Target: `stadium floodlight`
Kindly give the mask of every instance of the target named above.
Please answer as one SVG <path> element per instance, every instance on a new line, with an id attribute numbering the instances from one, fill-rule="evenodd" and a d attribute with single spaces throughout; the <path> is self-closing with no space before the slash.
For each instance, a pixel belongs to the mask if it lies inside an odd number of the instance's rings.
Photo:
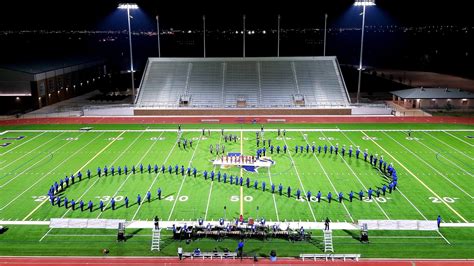
<path id="1" fill-rule="evenodd" d="M 120 3 L 118 6 L 119 9 L 138 9 L 138 5 L 133 3 Z"/>
<path id="2" fill-rule="evenodd" d="M 361 77 L 361 76 L 363 68 L 362 64 L 363 52 L 364 30 L 365 30 L 365 19 L 366 7 L 369 6 L 375 6 L 375 0 L 356 0 L 354 4 L 356 6 L 361 6 L 363 7 L 362 18 L 361 37 L 360 56 L 359 69 L 358 67 L 359 72 L 358 81 L 358 86 L 356 100 L 358 105 L 360 98 Z"/>
<path id="3" fill-rule="evenodd" d="M 156 18 L 157 24 L 157 36 L 158 52 L 158 57 L 161 57 L 160 38 L 160 32 L 159 21 L 159 17 L 157 14 Z"/>
<path id="4" fill-rule="evenodd" d="M 132 88 L 132 102 L 134 105 L 135 101 L 135 92 L 134 75 L 135 69 L 134 71 L 133 62 L 133 58 L 131 34 L 131 30 L 130 17 L 131 19 L 130 13 L 130 9 L 138 9 L 138 5 L 133 3 L 122 3 L 118 5 L 119 10 L 120 9 L 126 9 L 127 11 L 128 32 L 129 36 L 129 42 L 130 62 L 130 68 Z"/>
<path id="5" fill-rule="evenodd" d="M 356 6 L 375 6 L 375 0 L 356 0 L 354 4 Z"/>
<path id="6" fill-rule="evenodd" d="M 280 55 L 280 21 L 281 17 L 282 16 L 278 15 L 278 21 L 277 26 L 278 30 L 277 31 L 277 57 L 281 56 Z"/>
<path id="7" fill-rule="evenodd" d="M 205 15 L 202 16 L 203 22 L 203 57 L 206 58 L 206 32 Z"/>
<path id="8" fill-rule="evenodd" d="M 244 13 L 243 18 L 243 33 L 242 31 L 243 35 L 243 58 L 247 57 L 246 56 L 245 51 L 245 43 L 246 27 L 246 23 L 245 25 L 246 20 L 246 16 Z"/>
<path id="9" fill-rule="evenodd" d="M 324 43 L 323 52 L 323 56 L 326 56 L 326 41 L 327 25 L 327 21 L 328 15 L 326 12 L 324 22 Z"/>

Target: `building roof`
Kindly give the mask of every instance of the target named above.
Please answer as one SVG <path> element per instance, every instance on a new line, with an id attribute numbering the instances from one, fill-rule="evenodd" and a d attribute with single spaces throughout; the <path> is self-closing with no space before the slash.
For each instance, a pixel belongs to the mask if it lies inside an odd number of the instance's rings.
<path id="1" fill-rule="evenodd" d="M 82 56 L 67 56 L 69 57 L 58 58 L 29 58 L 25 60 L 21 60 L 10 63 L 0 64 L 0 68 L 12 70 L 30 74 L 38 74 L 69 67 L 74 66 L 91 63 L 98 63 L 104 60 L 96 57 Z"/>
<path id="2" fill-rule="evenodd" d="M 474 99 L 474 93 L 466 91 L 460 89 L 446 88 L 424 88 L 415 88 L 403 90 L 391 91 L 393 95 L 400 97 L 404 99 Z"/>

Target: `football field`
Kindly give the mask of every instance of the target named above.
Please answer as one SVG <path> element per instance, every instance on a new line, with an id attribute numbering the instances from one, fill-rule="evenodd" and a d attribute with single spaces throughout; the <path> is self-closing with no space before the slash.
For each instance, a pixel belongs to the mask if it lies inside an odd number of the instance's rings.
<path id="1" fill-rule="evenodd" d="M 450 126 L 438 125 L 416 126 L 412 129 L 405 125 L 354 125 L 340 127 L 336 125 L 320 125 L 313 127 L 309 125 L 266 125 L 257 145 L 256 133 L 261 131 L 260 126 L 213 126 L 205 125 L 204 136 L 199 125 L 183 127 L 180 134 L 175 126 L 161 127 L 157 125 L 135 126 L 119 125 L 80 130 L 81 125 L 58 127 L 33 126 L 22 128 L 5 128 L 0 134 L 0 221 L 20 221 L 29 222 L 48 221 L 52 218 L 85 218 L 124 219 L 128 221 L 151 221 L 156 215 L 163 221 L 195 221 L 200 218 L 206 221 L 235 220 L 241 213 L 244 218 L 265 219 L 268 223 L 305 222 L 321 222 L 328 217 L 333 222 L 355 223 L 359 220 L 435 220 L 439 214 L 447 226 L 453 226 L 474 223 L 474 127 L 467 125 Z M 396 168 L 398 182 L 396 190 L 377 196 L 376 192 L 393 180 L 378 165 L 373 166 L 368 161 L 371 154 Z M 229 161 L 228 155 L 241 156 L 255 156 L 258 149 L 263 149 L 264 138 L 266 154 L 260 158 L 261 164 L 249 163 L 251 167 L 240 167 Z M 61 198 L 60 206 L 51 203 L 47 193 L 51 186 L 70 175 L 75 175 L 74 185 L 72 180 L 55 194 Z M 444 244 L 451 242 L 443 234 L 430 233 L 425 238 Z M 43 230 L 36 241 L 47 241 L 54 236 L 56 230 Z M 65 208 L 63 201 L 65 197 L 76 202 L 76 209 Z M 371 200 L 366 192 L 370 189 L 374 191 Z M 350 202 L 348 194 L 354 191 L 354 199 Z M 102 212 L 98 206 L 101 200 L 105 204 Z M 368 158 L 364 162 L 363 153 L 367 148 Z M 84 203 L 84 211 L 78 206 L 81 199 Z M 322 195 L 319 203 L 316 196 L 319 190 Z M 94 204 L 91 210 L 87 208 L 89 200 Z M 337 195 L 343 192 L 343 198 L 340 203 Z M 362 151 L 356 159 L 357 146 Z M 327 199 L 328 193 L 332 193 L 332 202 Z M 337 145 L 338 153 L 329 149 Z M 108 167 L 108 175 L 104 176 L 104 167 Z M 216 145 L 219 145 L 220 153 L 216 155 Z M 113 198 L 115 202 L 115 209 L 110 205 Z M 161 200 L 156 194 L 161 189 Z M 81 181 L 77 176 L 79 171 L 82 175 Z M 96 173 L 101 167 L 101 177 Z M 302 196 L 296 197 L 298 189 Z M 125 198 L 130 200 L 127 208 Z M 282 195 L 278 192 L 281 183 Z M 142 201 L 136 202 L 139 194 Z M 197 172 L 195 178 L 193 172 L 194 167 Z M 272 194 L 272 183 L 276 190 Z M 359 199 L 360 190 L 364 196 Z M 92 173 L 87 177 L 87 170 Z"/>

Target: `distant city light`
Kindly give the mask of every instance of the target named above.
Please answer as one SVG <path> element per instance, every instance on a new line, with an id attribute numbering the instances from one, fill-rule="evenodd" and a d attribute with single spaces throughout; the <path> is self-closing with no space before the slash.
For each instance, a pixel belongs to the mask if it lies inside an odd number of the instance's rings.
<path id="1" fill-rule="evenodd" d="M 262 33 L 265 34 L 266 34 L 266 31 L 264 29 Z"/>
<path id="2" fill-rule="evenodd" d="M 119 9 L 138 9 L 138 5 L 133 3 L 120 3 L 118 6 Z"/>
<path id="3" fill-rule="evenodd" d="M 356 0 L 354 4 L 356 6 L 375 6 L 376 4 L 375 5 L 375 0 Z"/>

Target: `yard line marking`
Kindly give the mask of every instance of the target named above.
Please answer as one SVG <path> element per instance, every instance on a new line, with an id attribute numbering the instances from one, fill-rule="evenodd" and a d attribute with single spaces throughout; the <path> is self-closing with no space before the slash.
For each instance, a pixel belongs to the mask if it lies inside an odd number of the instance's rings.
<path id="1" fill-rule="evenodd" d="M 51 232 L 53 228 L 51 228 L 40 238 L 39 242 L 43 242 L 41 241 Z"/>
<path id="2" fill-rule="evenodd" d="M 408 199 L 402 191 L 397 187 L 398 192 L 400 192 L 400 193 L 410 204 L 425 220 L 428 220 L 426 216 L 416 207 L 412 201 Z M 345 133 L 341 132 L 347 140 L 348 139 L 354 146 L 358 147 L 357 146 Z M 389 153 L 388 156 L 392 157 L 393 158 Z"/>
<path id="3" fill-rule="evenodd" d="M 212 191 L 214 181 L 212 180 L 210 187 L 210 189 L 208 195 L 208 199 L 207 203 L 206 208 L 204 219 L 205 220 L 207 220 L 208 209 L 209 207 Z M 220 135 L 219 142 L 219 146 L 221 145 L 222 137 L 222 135 Z M 217 166 L 218 165 L 214 165 L 213 170 L 214 172 L 215 170 Z M 216 160 L 218 159 L 218 155 L 216 152 Z"/>
<path id="4" fill-rule="evenodd" d="M 277 222 L 280 222 L 277 206 L 276 202 L 275 195 L 276 194 L 272 193 L 272 197 L 273 197 L 274 204 L 277 220 Z M 271 176 L 270 167 L 266 168 L 268 169 L 268 173 L 271 185 L 272 184 L 273 184 Z"/>
<path id="5" fill-rule="evenodd" d="M 59 150 L 63 147 L 70 143 L 66 142 L 58 148 L 51 152 L 48 152 L 48 155 L 45 156 L 38 161 L 31 165 L 21 172 L 17 174 L 6 182 L 4 184 L 0 185 L 0 188 L 2 188 L 9 184 L 9 183 L 13 181 L 17 178 L 21 176 L 22 174 L 26 172 L 33 167 L 38 164 L 45 159 L 50 158 L 54 153 L 55 152 Z"/>
<path id="6" fill-rule="evenodd" d="M 428 133 L 429 132 L 423 132 L 426 134 L 437 140 L 442 143 L 459 153 L 472 160 L 474 160 L 474 158 L 473 158 L 470 156 L 461 151 L 460 150 L 453 147 L 447 143 L 439 139 L 433 135 Z"/>
<path id="7" fill-rule="evenodd" d="M 332 187 L 333 188 L 335 193 L 336 193 L 340 192 L 335 188 L 335 185 L 334 185 L 326 171 L 322 165 L 322 164 L 317 156 L 313 153 L 313 156 L 316 160 L 323 171 L 326 177 L 330 183 Z M 349 217 L 353 223 L 355 222 L 351 214 L 347 208 L 347 207 L 343 201 L 342 203 L 344 208 L 349 216 Z M 309 143 L 307 139 L 306 138 L 306 142 L 309 146 Z M 300 130 L 300 134 L 304 134 L 301 132 Z M 285 144 L 286 146 L 286 142 L 285 140 Z"/>
<path id="8" fill-rule="evenodd" d="M 437 233 L 450 245 L 452 244 L 446 239 L 448 238 L 444 237 L 444 234 L 443 236 L 439 230 L 437 230 Z"/>
<path id="9" fill-rule="evenodd" d="M 131 175 L 132 177 L 132 172 L 130 171 L 125 179 L 117 189 L 115 193 L 113 194 L 112 199 L 113 197 L 114 199 L 121 189 L 125 184 L 129 178 Z M 147 150 L 139 160 L 136 164 L 140 163 L 154 146 L 158 141 L 154 141 L 151 146 L 150 144 Z M 107 209 L 108 206 L 111 201 L 107 201 L 107 202 L 105 205 L 104 209 Z M 145 132 L 144 130 L 137 138 L 138 139 L 142 138 L 141 137 Z M 101 216 L 103 212 L 100 212 L 96 218 L 97 220 Z M 159 136 L 158 138 L 161 137 L 164 132 L 162 132 Z"/>
<path id="10" fill-rule="evenodd" d="M 455 163 L 450 160 L 445 156 L 429 147 L 429 146 L 425 144 L 420 141 L 417 141 L 417 143 L 419 143 L 426 147 L 427 148 L 432 151 L 436 154 L 438 154 L 443 157 L 452 164 L 458 168 L 462 171 L 466 173 L 471 176 L 474 176 L 472 173 L 466 171 L 461 167 L 459 166 Z M 469 157 L 471 160 L 473 159 Z M 439 140 L 439 141 L 443 142 L 440 140 Z"/>
<path id="11" fill-rule="evenodd" d="M 80 168 L 76 171 L 74 175 L 77 175 L 78 172 L 85 167 L 91 162 L 104 151 L 124 133 L 126 132 L 124 131 L 112 141 L 108 144 L 92 158 L 87 162 Z M 25 220 L 29 217 L 45 203 L 49 201 L 49 199 L 47 198 L 42 202 L 26 216 L 25 217 L 23 220 Z M 91 143 L 100 136 L 104 134 L 102 133 L 95 138 L 87 144 L 82 147 L 84 147 L 90 144 Z M 69 209 L 68 209 L 65 214 L 60 218 L 62 218 L 68 213 Z M 97 180 L 92 184 L 94 185 L 97 181 Z M 91 188 L 87 189 L 85 193 L 90 189 Z M 78 198 L 80 199 L 84 194 Z M 119 158 L 120 156 L 116 157 Z M 82 149 L 83 148 L 79 149 L 82 150 Z"/>
<path id="12" fill-rule="evenodd" d="M 12 161 L 0 168 L 0 170 L 2 170 L 7 167 L 13 163 L 26 156 L 32 152 L 38 149 L 43 146 L 52 141 L 64 133 L 62 133 L 58 135 L 39 146 L 29 151 L 23 155 L 19 157 Z M 31 138 L 30 140 L 32 140 Z"/>
<path id="13" fill-rule="evenodd" d="M 292 162 L 292 164 L 294 168 L 298 178 L 300 184 L 303 191 L 303 194 L 306 195 L 306 192 L 302 183 L 299 173 L 297 169 L 290 151 L 292 149 L 288 149 L 288 153 Z M 312 215 L 315 222 L 317 221 L 313 210 L 310 203 L 310 199 L 308 199 L 307 203 Z M 287 145 L 286 138 L 283 138 L 285 145 Z"/>
<path id="14" fill-rule="evenodd" d="M 386 239 L 440 239 L 443 237 L 433 236 L 371 236 L 371 238 Z M 334 238 L 353 238 L 353 236 L 331 236 Z M 324 238 L 324 236 L 311 236 L 311 238 Z"/>
<path id="15" fill-rule="evenodd" d="M 42 177 L 39 179 L 29 187 L 22 192 L 9 202 L 3 206 L 0 210 L 1 211 L 5 209 L 7 207 L 14 202 L 25 193 L 46 177 L 57 168 L 61 166 L 61 164 L 71 158 L 73 156 L 70 156 L 62 161 L 55 167 Z M 90 144 L 90 141 L 89 143 L 85 145 L 74 153 L 71 155 L 74 155 L 80 151 L 86 146 Z M 92 140 L 91 140 L 92 142 L 95 138 Z"/>
<path id="16" fill-rule="evenodd" d="M 115 237 L 118 235 L 114 234 L 96 234 L 98 235 L 92 234 L 53 234 L 48 236 L 53 237 Z M 150 237 L 153 235 L 149 234 L 151 235 L 145 234 L 147 235 L 131 234 L 126 234 L 126 236 L 141 237 Z"/>
<path id="17" fill-rule="evenodd" d="M 163 163 L 163 164 L 167 164 L 166 163 L 174 150 L 176 146 L 177 142 L 176 140 L 172 148 L 165 159 Z M 156 181 L 161 172 L 160 172 L 158 173 L 157 173 L 153 181 L 148 189 L 146 193 L 151 190 L 152 187 Z M 137 209 L 132 218 L 131 221 L 135 221 L 134 220 L 140 209 L 143 204 L 140 204 Z M 178 198 L 175 199 L 178 200 Z"/>
<path id="18" fill-rule="evenodd" d="M 368 191 L 367 187 L 364 185 L 358 176 L 349 165 L 343 156 L 339 152 L 339 157 L 341 157 L 345 164 L 356 178 L 366 191 Z M 377 200 L 372 201 L 376 203 L 376 204 L 388 220 L 391 220 L 387 214 L 380 205 Z M 321 134 L 327 139 L 324 133 L 321 130 Z M 329 140 L 328 140 L 331 145 L 332 145 L 332 142 Z"/>
<path id="19" fill-rule="evenodd" d="M 417 180 L 428 190 L 435 196 L 439 198 L 439 199 L 443 199 L 442 198 L 422 181 L 412 172 L 405 166 L 401 163 L 393 156 L 382 147 L 376 142 L 370 138 L 371 141 L 375 144 L 382 150 L 391 157 L 392 157 L 395 162 L 396 162 L 402 167 L 409 173 Z M 466 223 L 468 223 L 468 221 L 463 217 L 454 209 L 448 204 L 443 200 L 441 200 L 447 207 L 459 217 Z M 370 137 L 363 131 L 359 131 L 362 133 L 367 137 Z"/>
<path id="20" fill-rule="evenodd" d="M 243 190 L 243 186 L 241 186 L 240 189 L 240 214 L 243 215 L 243 205 L 244 199 Z M 241 143 L 240 147 L 241 155 L 243 154 L 243 132 L 241 129 L 240 134 L 241 132 L 240 145 Z M 241 166 L 240 171 L 240 176 L 243 176 L 243 169 Z"/>
<path id="21" fill-rule="evenodd" d="M 86 163 L 83 167 L 84 167 L 88 164 L 103 152 L 124 134 L 127 131 L 121 131 L 123 132 L 116 137 L 105 147 L 98 153 Z M 119 160 L 118 159 L 122 157 L 125 152 L 128 151 L 129 148 L 133 146 L 133 144 L 140 138 L 135 138 L 126 148 L 119 153 L 119 155 L 109 164 L 112 165 Z M 84 197 L 91 188 L 93 188 L 98 181 L 103 179 L 107 177 L 101 178 L 97 177 L 95 181 L 78 197 L 76 201 L 78 202 Z M 69 208 L 60 218 L 64 218 L 71 209 Z"/>
<path id="22" fill-rule="evenodd" d="M 447 132 L 447 130 L 445 130 L 441 131 L 453 137 L 466 144 L 472 147 L 474 147 L 474 145 L 454 135 Z"/>
<path id="23" fill-rule="evenodd" d="M 111 145 L 127 131 L 122 131 L 122 133 L 121 133 L 116 137 L 100 151 L 83 166 L 84 167 L 95 158 L 104 151 Z M 125 152 L 126 151 L 139 139 L 137 138 L 129 144 L 115 159 L 111 164 L 113 165 Z M 102 178 L 98 178 L 94 181 L 92 185 L 87 188 L 77 199 L 78 203 L 87 192 Z M 39 241 L 40 242 L 51 232 L 53 228 L 50 228 L 43 236 Z M 65 213 L 60 218 L 64 218 L 71 209 L 72 208 L 68 208 Z M 48 201 L 48 199 L 46 199 L 39 205 L 41 205 Z M 39 208 L 38 206 L 35 210 Z"/>
<path id="24" fill-rule="evenodd" d="M 0 156 L 2 156 L 14 150 L 35 139 L 46 133 L 45 131 L 41 131 L 42 133 L 32 138 L 9 150 L 4 152 L 5 153 L 0 154 Z"/>
<path id="25" fill-rule="evenodd" d="M 473 200 L 474 197 L 460 187 L 455 183 L 448 178 L 424 160 L 415 153 L 413 152 L 395 139 L 393 138 L 389 135 L 385 133 L 384 134 L 386 135 L 395 142 L 406 150 L 412 154 L 417 158 L 436 172 L 446 180 L 458 189 L 464 193 Z M 433 151 L 433 150 L 426 145 L 420 142 L 417 143 L 421 143 L 424 146 Z"/>
<path id="26" fill-rule="evenodd" d="M 178 201 L 179 196 L 187 176 L 186 174 L 183 179 L 177 194 L 171 210 L 168 218 L 169 221 L 174 211 L 175 206 Z M 199 138 L 198 143 L 197 143 L 192 155 L 191 159 L 188 164 L 188 167 L 190 167 L 192 163 L 196 151 L 197 151 L 199 144 L 201 140 L 201 138 Z M 138 213 L 138 210 L 137 211 Z"/>

